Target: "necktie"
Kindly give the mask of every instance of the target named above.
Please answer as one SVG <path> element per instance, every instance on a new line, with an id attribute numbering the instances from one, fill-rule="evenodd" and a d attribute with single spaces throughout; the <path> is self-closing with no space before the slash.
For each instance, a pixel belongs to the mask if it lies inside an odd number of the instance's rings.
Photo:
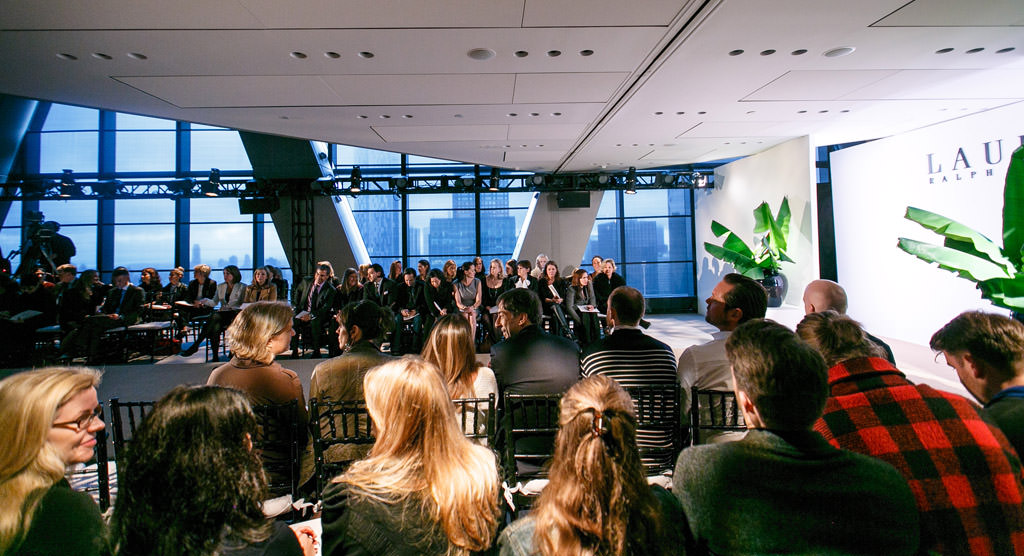
<path id="1" fill-rule="evenodd" d="M 307 311 L 311 311 L 312 309 L 313 298 L 319 287 L 314 283 L 311 287 L 307 305 Z"/>
<path id="2" fill-rule="evenodd" d="M 121 307 L 122 307 L 125 295 L 126 289 L 121 289 L 120 291 L 120 295 L 118 304 L 115 313 L 120 314 L 121 312 Z"/>

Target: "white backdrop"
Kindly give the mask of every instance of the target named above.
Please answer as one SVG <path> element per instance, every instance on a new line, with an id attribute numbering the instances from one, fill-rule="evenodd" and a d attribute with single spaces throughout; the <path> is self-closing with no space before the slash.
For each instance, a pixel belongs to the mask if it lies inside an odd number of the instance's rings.
<path id="1" fill-rule="evenodd" d="M 1010 155 L 1024 138 L 1024 104 L 1019 103 L 977 115 L 838 151 L 831 158 L 839 283 L 843 285 L 850 297 L 849 313 L 874 334 L 926 345 L 931 334 L 963 310 L 976 309 L 1007 313 L 982 299 L 972 283 L 909 255 L 897 247 L 897 237 L 907 237 L 941 245 L 941 236 L 903 218 L 907 205 L 939 213 L 979 231 L 1001 246 L 1003 184 Z"/>

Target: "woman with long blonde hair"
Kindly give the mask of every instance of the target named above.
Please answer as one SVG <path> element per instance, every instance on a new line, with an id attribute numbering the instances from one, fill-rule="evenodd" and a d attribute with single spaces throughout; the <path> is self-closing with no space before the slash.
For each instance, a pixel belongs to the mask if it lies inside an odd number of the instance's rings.
<path id="1" fill-rule="evenodd" d="M 104 428 L 99 412 L 96 388 L 100 380 L 100 372 L 92 369 L 55 367 L 17 373 L 0 382 L 0 485 L 0 554 L 63 555 L 98 555 L 106 552 L 105 527 L 98 507 L 88 494 L 72 491 L 65 475 L 69 467 L 89 461 L 93 456 L 97 432 Z"/>
<path id="2" fill-rule="evenodd" d="M 323 516 L 323 554 L 372 554 L 379 556 L 394 554 L 461 555 L 491 547 L 498 524 L 498 472 L 494 453 L 466 439 L 456 421 L 453 408 L 440 373 L 434 366 L 418 358 L 406 357 L 379 366 L 367 373 L 364 380 L 367 410 L 375 428 L 377 439 L 367 458 L 355 463 L 325 489 Z"/>
<path id="3" fill-rule="evenodd" d="M 486 398 L 489 394 L 498 392 L 495 375 L 491 369 L 477 361 L 473 342 L 472 330 L 468 321 L 458 315 L 446 315 L 437 321 L 428 338 L 422 352 L 422 357 L 440 370 L 445 382 L 451 399 L 474 397 Z"/>
<path id="4" fill-rule="evenodd" d="M 596 375 L 578 382 L 566 392 L 560 403 L 559 427 L 547 486 L 543 490 L 533 513 L 507 527 L 498 542 L 501 555 L 539 554 L 543 556 L 566 555 L 663 555 L 684 553 L 684 543 L 681 524 L 684 520 L 679 500 L 659 486 L 648 486 L 635 440 L 636 425 L 632 399 L 615 380 L 603 375 Z"/>

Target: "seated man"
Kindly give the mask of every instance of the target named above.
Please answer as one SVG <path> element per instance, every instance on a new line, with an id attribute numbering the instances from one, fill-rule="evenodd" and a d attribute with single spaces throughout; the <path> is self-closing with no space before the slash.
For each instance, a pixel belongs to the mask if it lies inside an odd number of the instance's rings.
<path id="1" fill-rule="evenodd" d="M 297 353 L 302 336 L 308 334 L 308 339 L 311 349 L 310 358 L 319 358 L 321 346 L 332 330 L 334 298 L 337 292 L 333 279 L 334 275 L 332 265 L 327 261 L 317 262 L 315 275 L 312 280 L 305 280 L 296 290 L 294 309 L 296 313 L 294 326 L 296 330 L 296 334 L 292 339 L 291 345 L 293 357 Z"/>
<path id="2" fill-rule="evenodd" d="M 424 285 L 416 279 L 416 271 L 409 267 L 403 271 L 403 280 L 391 287 L 391 308 L 395 315 L 395 324 L 392 345 L 392 353 L 400 356 L 403 352 L 410 353 L 419 353 L 422 343 L 422 321 L 425 310 Z M 404 323 L 411 325 L 412 337 L 407 342 L 403 342 Z M 402 349 L 408 346 L 408 350 Z"/>
<path id="3" fill-rule="evenodd" d="M 835 281 L 819 279 L 809 283 L 805 289 L 803 296 L 803 300 L 805 307 L 805 314 L 833 310 L 841 314 L 846 314 L 848 303 L 848 298 L 844 289 Z M 891 349 L 886 342 L 864 331 L 868 338 L 884 350 L 886 359 L 895 366 L 895 360 Z"/>
<path id="4" fill-rule="evenodd" d="M 997 314 L 976 311 L 962 313 L 948 323 L 931 337 L 930 348 L 943 353 L 948 365 L 955 369 L 961 382 L 974 397 L 984 405 L 984 413 L 995 421 L 1013 445 L 1019 456 L 1024 453 L 1024 324 L 1014 319 Z"/>
<path id="5" fill-rule="evenodd" d="M 801 338 L 821 353 L 827 364 L 830 393 L 822 416 L 813 427 L 835 446 L 873 456 L 895 467 L 913 488 L 921 518 L 921 548 L 936 554 L 1024 554 L 1024 486 L 1021 481 L 1021 464 L 1011 445 L 997 427 L 986 422 L 972 403 L 960 396 L 913 383 L 881 356 L 880 348 L 869 341 L 856 321 L 832 311 L 806 315 L 796 329 Z"/>
<path id="6" fill-rule="evenodd" d="M 88 317 L 80 328 L 68 335 L 62 348 L 68 356 L 73 349 L 85 349 L 88 364 L 97 364 L 98 360 L 100 340 L 106 331 L 115 328 L 132 325 L 139 321 L 144 294 L 142 289 L 129 283 L 129 271 L 123 267 L 119 267 L 112 272 L 113 288 L 108 292 L 101 309 L 101 314 Z"/>
<path id="7" fill-rule="evenodd" d="M 811 428 L 820 415 L 827 396 L 826 367 L 820 355 L 783 326 L 771 321 L 753 320 L 737 328 L 726 342 L 727 354 L 734 373 L 735 392 L 750 431 L 741 441 L 689 447 L 681 452 L 674 472 L 674 493 L 682 503 L 687 520 L 689 540 L 694 548 L 715 554 L 915 554 L 918 547 L 918 515 L 911 491 L 903 477 L 891 466 L 870 457 L 832 447 Z"/>

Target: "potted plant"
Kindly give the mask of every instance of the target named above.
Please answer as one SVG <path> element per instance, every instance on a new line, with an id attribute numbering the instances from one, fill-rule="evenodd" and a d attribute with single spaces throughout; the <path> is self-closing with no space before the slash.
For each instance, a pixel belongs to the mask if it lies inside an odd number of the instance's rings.
<path id="1" fill-rule="evenodd" d="M 1016 149 L 1012 155 L 1005 180 L 1002 230 L 1003 242 L 1002 248 L 980 233 L 949 218 L 916 207 L 907 207 L 905 217 L 944 237 L 943 246 L 900 237 L 898 241 L 899 248 L 929 263 L 937 263 L 939 268 L 953 272 L 961 277 L 975 282 L 983 297 L 997 306 L 1009 309 L 1017 316 L 1024 311 L 1024 267 L 1022 263 L 1022 248 L 1024 244 L 1024 146 Z"/>
<path id="2" fill-rule="evenodd" d="M 777 213 L 774 217 L 767 202 L 763 202 L 753 210 L 755 221 L 753 234 L 761 234 L 759 238 L 755 237 L 757 248 L 756 252 L 743 241 L 739 236 L 717 221 L 712 221 L 711 230 L 716 237 L 726 236 L 721 246 L 706 242 L 704 246 L 709 255 L 725 262 L 732 264 L 736 272 L 762 282 L 768 291 L 770 308 L 781 306 L 789 284 L 780 270 L 780 262 L 794 262 L 786 253 L 791 215 L 788 198 L 784 197 Z"/>

